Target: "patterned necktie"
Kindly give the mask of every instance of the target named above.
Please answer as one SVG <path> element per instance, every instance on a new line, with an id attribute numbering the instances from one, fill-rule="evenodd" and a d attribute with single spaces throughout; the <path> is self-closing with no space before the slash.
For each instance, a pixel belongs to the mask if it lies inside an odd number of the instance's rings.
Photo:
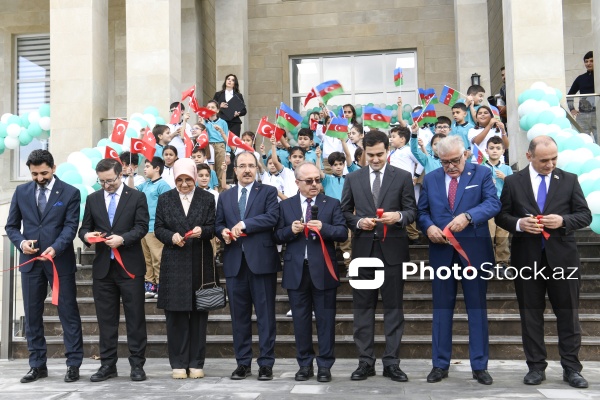
<path id="1" fill-rule="evenodd" d="M 45 185 L 41 185 L 40 187 L 39 185 L 38 202 L 38 208 L 40 216 L 42 216 L 46 207 L 47 203 L 47 201 L 45 193 L 47 189 Z"/>
<path id="2" fill-rule="evenodd" d="M 247 189 L 242 187 L 241 191 L 241 195 L 238 204 L 240 215 L 241 220 L 245 219 L 244 218 L 246 206 L 246 201 L 247 197 L 246 192 L 247 194 Z"/>
<path id="3" fill-rule="evenodd" d="M 116 193 L 112 193 L 108 195 L 111 197 L 108 208 L 108 213 L 109 221 L 112 227 L 117 205 L 116 200 Z M 111 248 L 110 258 L 114 260 L 114 253 L 112 249 Z"/>
<path id="4" fill-rule="evenodd" d="M 458 182 L 457 178 L 452 178 L 450 183 L 449 185 L 448 196 L 448 200 L 451 210 L 455 209 L 454 208 L 458 183 Z"/>
<path id="5" fill-rule="evenodd" d="M 537 203 L 540 210 L 543 214 L 546 199 L 547 195 L 547 186 L 545 180 L 545 175 L 538 174 L 540 175 L 537 175 L 541 178 L 541 182 L 538 189 L 537 198 Z"/>
<path id="6" fill-rule="evenodd" d="M 312 214 L 311 210 L 311 206 L 312 200 L 313 199 L 307 198 L 306 201 L 307 204 L 305 216 L 305 222 L 309 222 L 311 219 Z"/>
<path id="7" fill-rule="evenodd" d="M 381 186 L 381 184 L 380 171 L 374 171 L 375 175 L 375 178 L 372 187 L 372 193 L 374 201 L 375 206 L 377 207 L 378 205 L 378 199 Z"/>

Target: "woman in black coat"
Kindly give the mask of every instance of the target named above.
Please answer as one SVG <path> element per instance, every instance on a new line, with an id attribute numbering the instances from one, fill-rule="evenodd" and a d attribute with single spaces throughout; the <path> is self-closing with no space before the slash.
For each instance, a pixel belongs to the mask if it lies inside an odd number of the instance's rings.
<path id="1" fill-rule="evenodd" d="M 239 137 L 241 132 L 241 126 L 242 122 L 240 117 L 246 115 L 247 111 L 243 97 L 239 90 L 238 78 L 233 74 L 228 74 L 225 79 L 221 91 L 216 92 L 213 98 L 220 106 L 219 117 L 227 122 L 229 130 Z M 235 104 L 242 104 L 242 109 L 234 112 L 233 117 L 229 118 L 226 116 L 225 111 L 229 106 L 229 102 L 235 97 Z"/>
<path id="2" fill-rule="evenodd" d="M 213 252 L 210 240 L 214 235 L 215 211 L 215 202 L 213 194 L 195 187 L 197 175 L 195 163 L 190 159 L 178 159 L 174 165 L 175 184 L 176 188 L 161 195 L 158 200 L 155 223 L 155 235 L 164 245 L 162 255 L 158 296 L 158 308 L 165 309 L 169 358 L 173 373 L 173 378 L 178 379 L 191 378 L 202 378 L 205 355 L 208 312 L 197 311 L 195 305 L 195 292 L 203 284 L 217 281 L 213 260 Z M 191 235 L 187 240 L 183 237 L 190 231 Z"/>

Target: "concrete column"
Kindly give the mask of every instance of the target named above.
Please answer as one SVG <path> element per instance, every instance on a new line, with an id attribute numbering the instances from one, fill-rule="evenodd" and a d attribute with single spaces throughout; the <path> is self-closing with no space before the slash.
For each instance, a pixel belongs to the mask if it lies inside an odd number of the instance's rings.
<path id="1" fill-rule="evenodd" d="M 190 87 L 196 84 L 196 95 L 202 105 L 202 47 L 201 22 L 201 5 L 200 0 L 181 0 L 182 11 L 181 12 L 181 41 L 182 45 L 181 62 L 181 91 Z M 191 120 L 195 121 L 196 118 L 192 113 Z M 187 101 L 184 104 L 187 111 Z"/>
<path id="2" fill-rule="evenodd" d="M 248 4 L 247 0 L 217 0 L 215 4 L 216 67 L 216 91 L 221 90 L 224 79 L 226 75 L 232 73 L 236 75 L 238 79 L 240 92 L 241 92 L 247 105 L 249 104 L 248 95 Z M 243 117 L 242 121 L 247 128 L 247 117 Z"/>
<path id="3" fill-rule="evenodd" d="M 486 90 L 486 96 L 491 95 L 490 78 L 490 72 L 488 26 L 488 15 L 487 0 L 454 0 L 455 41 L 456 45 L 456 57 L 458 76 L 458 90 L 465 94 L 468 88 L 471 84 L 471 75 L 476 72 L 481 76 L 480 83 Z"/>
<path id="4" fill-rule="evenodd" d="M 600 73 L 596 72 L 600 70 L 600 0 L 591 0 L 591 15 L 592 23 L 593 41 L 592 45 L 595 58 L 595 93 L 600 94 Z M 596 124 L 600 119 L 600 97 L 596 97 Z M 600 130 L 597 129 L 595 140 L 600 141 Z"/>
<path id="5" fill-rule="evenodd" d="M 53 154 L 57 164 L 65 161 L 69 153 L 94 146 L 101 136 L 101 128 L 100 119 L 107 116 L 108 58 L 108 0 L 52 0 L 50 4 L 50 41 L 52 136 L 50 143 L 50 150 Z"/>
<path id="6" fill-rule="evenodd" d="M 135 112 L 143 112 L 144 108 L 150 105 L 157 107 L 163 117 L 168 118 L 170 102 L 179 100 L 183 88 L 181 84 L 181 0 L 126 0 L 126 43 L 127 65 L 127 114 L 130 115 Z"/>
<path id="7" fill-rule="evenodd" d="M 511 163 L 518 162 L 519 169 L 523 168 L 527 163 L 525 154 L 528 146 L 528 142 L 525 132 L 520 129 L 518 113 L 518 95 L 529 88 L 533 82 L 541 81 L 555 88 L 565 88 L 564 40 L 562 29 L 556 29 L 563 26 L 562 0 L 530 0 L 526 2 L 519 0 L 503 0 L 504 38 L 508 120 L 508 131 L 510 142 L 509 152 Z M 531 10 L 536 10 L 536 16 L 532 17 Z"/>

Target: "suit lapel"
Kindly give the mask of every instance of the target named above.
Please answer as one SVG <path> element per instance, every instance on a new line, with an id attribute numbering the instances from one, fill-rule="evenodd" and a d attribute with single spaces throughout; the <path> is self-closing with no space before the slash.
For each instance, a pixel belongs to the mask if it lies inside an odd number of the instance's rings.
<path id="1" fill-rule="evenodd" d="M 458 185 L 457 190 L 454 207 L 454 210 L 457 210 L 458 208 L 466 187 L 470 183 L 475 172 L 475 168 L 473 164 L 469 163 L 465 163 L 465 168 L 462 173 Z"/>
<path id="2" fill-rule="evenodd" d="M 389 164 L 387 164 L 381 185 L 378 200 L 379 204 L 375 205 L 377 209 L 377 207 L 381 204 L 384 197 L 392 182 L 396 176 L 396 169 Z"/>
<path id="3" fill-rule="evenodd" d="M 376 206 L 374 202 L 370 181 L 370 166 L 366 166 L 359 171 L 364 175 L 360 180 L 364 195 L 367 197 L 369 202 L 372 206 L 372 210 L 376 212 Z M 380 190 L 380 197 L 381 195 L 381 188 Z"/>
<path id="4" fill-rule="evenodd" d="M 109 228 L 111 227 L 110 220 L 109 220 L 107 208 L 105 198 L 105 191 L 102 189 L 95 193 L 99 193 L 96 197 L 96 201 L 97 203 L 96 207 L 98 207 L 101 216 L 104 220 L 105 226 Z"/>
<path id="5" fill-rule="evenodd" d="M 245 209 L 245 215 L 248 215 L 248 212 L 252 205 L 258 193 L 261 188 L 261 184 L 255 181 L 250 192 L 248 192 L 248 198 Z"/>
<path id="6" fill-rule="evenodd" d="M 452 210 L 450 210 L 446 188 L 445 183 L 446 174 L 443 171 L 443 167 L 440 171 L 439 178 L 434 180 L 436 181 L 438 193 L 443 194 L 443 197 L 447 199 L 444 203 L 445 207 L 449 213 L 452 213 Z M 456 205 L 456 200 L 455 202 L 455 207 Z"/>
<path id="7" fill-rule="evenodd" d="M 554 196 L 558 191 L 560 189 L 560 185 L 561 181 L 559 174 L 556 174 L 557 170 L 554 170 L 551 175 L 550 178 L 549 187 L 544 207 L 544 211 L 547 215 L 547 211 L 549 208 L 549 206 Z"/>
<path id="8" fill-rule="evenodd" d="M 295 219 L 298 220 L 302 220 L 303 217 L 302 212 L 302 208 L 301 199 L 299 194 L 296 195 L 291 198 L 295 200 L 290 201 L 290 205 L 294 214 Z"/>
<path id="9" fill-rule="evenodd" d="M 230 200 L 230 205 L 231 209 L 236 217 L 238 222 L 242 220 L 239 210 L 238 195 L 239 190 L 240 190 L 238 185 L 237 185 L 230 189 L 231 193 Z"/>
<path id="10" fill-rule="evenodd" d="M 62 184 L 57 177 L 56 179 L 55 177 L 55 182 L 54 184 L 51 192 L 45 209 L 43 214 L 40 219 L 41 222 L 46 216 L 49 212 L 51 208 L 56 202 L 60 196 L 63 190 L 64 189 Z"/>
<path id="11" fill-rule="evenodd" d="M 117 207 L 113 221 L 113 222 L 112 226 L 116 226 L 116 224 L 119 218 L 122 214 L 127 205 L 127 203 L 131 197 L 131 191 L 134 190 L 130 188 L 126 185 L 124 185 Z M 107 215 L 108 217 L 108 212 Z"/>
<path id="12" fill-rule="evenodd" d="M 529 169 L 529 167 L 527 167 L 519 172 L 521 179 L 521 186 L 524 188 L 525 194 L 530 203 L 531 209 L 528 206 L 527 209 L 519 210 L 517 211 L 527 214 L 533 213 L 537 215 L 541 214 L 534 194 Z"/>
<path id="13" fill-rule="evenodd" d="M 41 221 L 41 216 L 40 218 L 39 210 L 37 204 L 37 199 L 36 195 L 37 185 L 34 180 L 30 184 L 30 189 L 29 187 L 28 191 L 31 195 L 27 196 L 27 201 L 29 202 L 33 212 L 31 213 L 36 216 L 34 217 Z"/>
<path id="14" fill-rule="evenodd" d="M 320 216 L 327 205 L 327 199 L 325 195 L 320 193 L 321 194 L 318 194 L 315 200 L 315 206 L 316 204 L 319 208 L 319 211 L 317 215 L 319 220 L 320 218 Z"/>

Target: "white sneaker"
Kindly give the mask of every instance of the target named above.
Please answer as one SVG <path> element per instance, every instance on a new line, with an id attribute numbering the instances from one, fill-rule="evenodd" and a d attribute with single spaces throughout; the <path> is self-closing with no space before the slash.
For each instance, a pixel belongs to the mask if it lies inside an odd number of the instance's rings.
<path id="1" fill-rule="evenodd" d="M 186 369 L 173 369 L 172 372 L 172 378 L 175 379 L 186 379 L 187 377 Z"/>
<path id="2" fill-rule="evenodd" d="M 292 317 L 292 310 L 291 309 L 287 312 L 286 316 L 288 317 Z"/>
<path id="3" fill-rule="evenodd" d="M 201 369 L 189 368 L 189 377 L 193 379 L 203 378 L 204 376 L 204 374 L 203 369 Z"/>

